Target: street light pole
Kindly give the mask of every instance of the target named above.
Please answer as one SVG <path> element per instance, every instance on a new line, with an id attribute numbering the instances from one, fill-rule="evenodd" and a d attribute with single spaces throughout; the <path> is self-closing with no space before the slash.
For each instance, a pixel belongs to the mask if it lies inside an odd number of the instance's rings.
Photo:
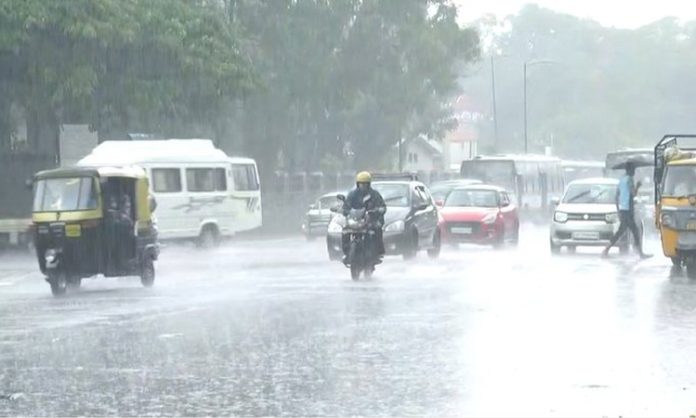
<path id="1" fill-rule="evenodd" d="M 494 57 L 495 56 L 491 55 L 491 70 L 492 92 L 493 119 L 494 125 L 494 148 L 497 152 L 499 143 L 498 130 L 497 108 L 496 99 L 495 73 Z"/>
<path id="2" fill-rule="evenodd" d="M 534 60 L 532 61 L 525 61 L 523 67 L 523 71 L 524 105 L 524 147 L 525 155 L 528 151 L 528 130 L 527 107 L 527 71 L 528 67 L 535 65 L 544 64 L 556 64 L 558 61 L 550 60 Z"/>
<path id="3" fill-rule="evenodd" d="M 525 60 L 523 67 L 523 74 L 524 98 L 523 97 L 524 104 L 524 151 L 526 155 L 528 152 L 528 131 L 527 108 L 527 66 L 528 64 Z"/>

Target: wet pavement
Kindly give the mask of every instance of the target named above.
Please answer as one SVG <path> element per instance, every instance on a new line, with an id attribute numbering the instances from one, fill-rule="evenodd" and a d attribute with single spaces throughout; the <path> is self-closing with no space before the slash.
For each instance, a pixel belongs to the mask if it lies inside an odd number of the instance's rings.
<path id="1" fill-rule="evenodd" d="M 56 300 L 28 255 L 0 254 L 0 415 L 186 415 L 387 416 L 400 415 L 551 416 L 687 416 L 696 410 L 696 284 L 670 269 L 670 263 L 660 255 L 646 261 L 616 255 L 604 261 L 596 249 L 551 258 L 546 229 L 525 227 L 519 248 L 498 251 L 475 247 L 445 250 L 438 261 L 421 254 L 414 262 L 389 257 L 370 281 L 352 282 L 347 268 L 328 260 L 322 240 L 308 243 L 299 238 L 234 242 L 208 252 L 185 246 L 169 246 L 163 252 L 154 289 L 143 289 L 137 279 L 84 280 L 82 289 Z"/>

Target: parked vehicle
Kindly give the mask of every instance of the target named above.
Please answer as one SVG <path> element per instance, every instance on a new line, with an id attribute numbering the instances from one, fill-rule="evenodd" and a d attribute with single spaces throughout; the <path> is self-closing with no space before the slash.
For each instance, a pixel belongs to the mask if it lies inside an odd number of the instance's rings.
<path id="1" fill-rule="evenodd" d="M 568 186 L 562 198 L 557 204 L 553 217 L 550 230 L 550 248 L 552 253 L 556 254 L 560 253 L 562 246 L 566 248 L 573 253 L 578 246 L 607 246 L 619 227 L 619 217 L 616 204 L 616 199 L 619 180 L 610 178 L 593 178 L 573 181 Z M 619 242 L 620 253 L 627 253 L 630 249 L 630 233 L 626 233 Z M 640 214 L 636 212 L 636 221 L 642 236 L 644 227 Z"/>
<path id="2" fill-rule="evenodd" d="M 443 219 L 441 230 L 443 243 L 454 245 L 462 243 L 471 243 L 501 247 L 506 241 L 516 245 L 519 240 L 519 214 L 516 206 L 510 197 L 509 192 L 500 187 L 485 185 L 472 185 L 454 189 L 447 196 L 440 210 Z"/>
<path id="3" fill-rule="evenodd" d="M 342 205 L 342 202 L 338 198 L 340 193 L 336 192 L 325 194 L 319 197 L 314 203 L 310 205 L 306 214 L 302 227 L 303 232 L 308 239 L 312 239 L 318 236 L 324 236 L 327 232 L 328 226 L 334 214 L 331 209 Z"/>
<path id="4" fill-rule="evenodd" d="M 39 267 L 51 287 L 52 293 L 57 296 L 63 295 L 69 287 L 78 288 L 83 278 L 91 277 L 101 274 L 107 277 L 135 275 L 140 276 L 142 284 L 147 287 L 152 286 L 155 279 L 154 263 L 159 253 L 156 230 L 152 223 L 153 201 L 149 198 L 147 177 L 145 171 L 137 167 L 115 168 L 104 167 L 100 168 L 66 168 L 39 172 L 34 178 L 33 229 Z"/>
<path id="5" fill-rule="evenodd" d="M 678 267 L 686 266 L 688 276 L 696 280 L 696 135 L 666 135 L 659 141 L 654 150 L 655 165 L 654 178 L 655 203 L 657 208 L 657 224 L 660 234 L 662 247 L 664 255 L 672 260 L 673 265 Z"/>
<path id="6" fill-rule="evenodd" d="M 151 181 L 151 191 L 158 203 L 158 226 L 161 239 L 196 239 L 201 247 L 215 246 L 221 238 L 262 226 L 261 190 L 256 163 L 253 159 L 231 157 L 215 147 L 210 140 L 193 139 L 171 140 L 109 141 L 103 142 L 77 164 L 81 167 L 135 165 L 145 169 Z"/>
<path id="7" fill-rule="evenodd" d="M 376 181 L 371 184 L 383 197 L 387 206 L 384 229 L 384 242 L 387 255 L 400 255 L 407 259 L 415 258 L 419 250 L 427 250 L 429 257 L 438 257 L 440 252 L 440 238 L 438 210 L 426 186 L 418 181 Z M 327 239 L 327 248 L 330 259 L 334 260 L 342 258 L 341 238 L 346 219 L 342 214 L 338 214 L 332 220 L 328 228 Z"/>

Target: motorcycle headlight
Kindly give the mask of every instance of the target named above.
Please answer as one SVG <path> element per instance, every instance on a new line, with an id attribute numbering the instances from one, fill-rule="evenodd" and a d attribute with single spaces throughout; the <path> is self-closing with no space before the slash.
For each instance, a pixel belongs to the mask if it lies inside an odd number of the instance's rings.
<path id="1" fill-rule="evenodd" d="M 614 212 L 615 213 L 609 213 L 605 215 L 605 219 L 607 223 L 615 223 L 619 222 L 619 218 L 618 213 Z"/>
<path id="2" fill-rule="evenodd" d="M 673 214 L 665 212 L 664 211 L 661 215 L 661 221 L 662 225 L 663 225 L 670 228 L 675 228 L 676 226 L 675 218 Z"/>
<path id="3" fill-rule="evenodd" d="M 568 218 L 568 214 L 564 212 L 560 212 L 558 211 L 554 213 L 554 221 L 558 222 L 559 223 L 563 223 L 567 222 Z"/>
<path id="4" fill-rule="evenodd" d="M 387 232 L 400 232 L 404 230 L 405 229 L 405 225 L 404 221 L 400 220 L 393 222 L 385 226 L 384 231 Z"/>
<path id="5" fill-rule="evenodd" d="M 493 213 L 490 213 L 483 218 L 482 222 L 486 224 L 494 224 L 497 218 L 497 214 Z"/>

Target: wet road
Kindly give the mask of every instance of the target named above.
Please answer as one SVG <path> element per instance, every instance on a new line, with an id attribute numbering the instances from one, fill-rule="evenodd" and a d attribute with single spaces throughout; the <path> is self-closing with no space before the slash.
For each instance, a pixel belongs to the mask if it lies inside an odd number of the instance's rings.
<path id="1" fill-rule="evenodd" d="M 617 416 L 687 416 L 696 410 L 696 285 L 679 274 L 670 275 L 669 262 L 660 256 L 639 263 L 635 257 L 601 260 L 593 249 L 573 256 L 550 257 L 545 229 L 525 228 L 520 248 L 497 251 L 473 247 L 444 251 L 440 260 L 429 260 L 423 253 L 413 263 L 389 258 L 371 281 L 353 283 L 346 268 L 327 261 L 322 240 L 310 243 L 295 239 L 231 243 L 208 253 L 183 246 L 166 248 L 161 257 L 155 288 L 143 289 L 135 279 L 84 281 L 82 291 L 55 300 L 28 257 L 0 255 L 0 415 L 336 415 Z"/>

